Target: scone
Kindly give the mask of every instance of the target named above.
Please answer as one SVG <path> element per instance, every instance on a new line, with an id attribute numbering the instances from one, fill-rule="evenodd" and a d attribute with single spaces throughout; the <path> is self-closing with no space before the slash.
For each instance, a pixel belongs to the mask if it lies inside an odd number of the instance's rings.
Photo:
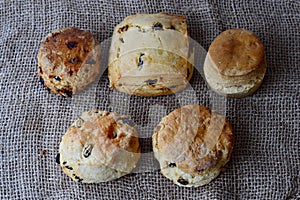
<path id="1" fill-rule="evenodd" d="M 74 122 L 63 137 L 59 147 L 60 159 L 60 164 L 64 172 L 75 181 L 86 183 L 95 183 L 109 181 L 113 180 L 130 173 L 135 168 L 140 156 L 140 149 L 137 132 L 135 128 L 126 123 L 129 120 L 125 117 L 116 113 L 96 110 L 90 110 L 92 111 L 85 112 Z"/>
<path id="2" fill-rule="evenodd" d="M 224 32 L 217 36 L 210 46 L 204 65 L 204 72 L 207 82 L 211 88 L 213 90 L 219 94 L 226 97 L 240 98 L 248 96 L 254 93 L 260 87 L 266 71 L 266 62 L 263 44 L 254 33 L 241 29 L 231 29 Z"/>
<path id="3" fill-rule="evenodd" d="M 205 185 L 218 176 L 225 164 L 229 161 L 233 146 L 233 132 L 230 124 L 223 116 L 203 106 L 197 105 L 188 105 L 175 110 L 161 120 L 162 121 L 158 124 L 152 137 L 153 147 L 155 158 L 159 161 L 162 174 L 179 186 L 196 187 Z"/>
<path id="4" fill-rule="evenodd" d="M 156 14 L 140 14 L 129 16 L 122 22 L 116 26 L 113 34 L 109 57 L 108 74 L 110 82 L 110 87 L 116 89 L 121 92 L 139 96 L 155 96 L 171 94 L 183 90 L 187 85 L 193 73 L 193 65 L 188 61 L 189 57 L 189 38 L 187 32 L 186 16 L 162 13 Z"/>
<path id="5" fill-rule="evenodd" d="M 55 31 L 47 35 L 41 45 L 38 55 L 38 73 L 40 81 L 44 86 L 54 93 L 64 96 L 72 96 L 80 91 L 93 81 L 100 71 L 100 48 L 97 39 L 89 32 L 72 27 L 71 27 L 56 31 Z"/>

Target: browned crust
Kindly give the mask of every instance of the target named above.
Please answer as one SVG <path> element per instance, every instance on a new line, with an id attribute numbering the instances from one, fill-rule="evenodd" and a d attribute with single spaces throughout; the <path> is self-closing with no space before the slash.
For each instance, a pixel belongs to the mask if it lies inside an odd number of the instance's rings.
<path id="1" fill-rule="evenodd" d="M 216 65 L 217 69 L 222 75 L 231 76 L 239 76 L 247 74 L 255 69 L 260 66 L 264 59 L 264 48 L 262 43 L 259 39 L 254 33 L 247 31 L 243 29 L 231 29 L 223 32 L 215 38 L 211 44 L 209 49 L 209 53 L 212 59 Z"/>
<path id="2" fill-rule="evenodd" d="M 168 161 L 175 164 L 181 170 L 192 175 L 204 174 L 209 172 L 213 168 L 220 163 L 225 163 L 229 161 L 230 156 L 233 146 L 234 141 L 232 128 L 229 122 L 222 116 L 214 112 L 203 106 L 197 105 L 189 105 L 176 109 L 164 118 L 161 121 L 156 128 L 153 137 L 153 145 L 158 151 L 158 156 L 162 156 Z"/>
<path id="3" fill-rule="evenodd" d="M 100 59 L 94 59 L 100 57 L 100 50 L 98 46 L 99 43 L 91 33 L 74 27 L 71 27 L 55 31 L 47 35 L 41 45 L 38 56 L 38 70 L 39 77 L 43 79 L 44 86 L 51 90 L 53 92 L 65 96 L 69 96 L 76 93 L 92 81 L 100 71 Z M 80 69 L 85 68 L 85 71 L 90 71 L 85 74 L 89 77 L 81 77 L 75 78 L 78 74 Z M 87 79 L 85 83 L 81 81 L 80 85 L 76 85 L 75 80 L 79 78 Z M 58 76 L 60 80 L 59 87 L 54 86 L 59 84 L 53 79 Z"/>
<path id="4" fill-rule="evenodd" d="M 111 152 L 116 151 L 113 149 L 118 149 L 121 151 L 125 150 L 129 152 L 139 153 L 140 151 L 139 142 L 137 132 L 120 132 L 116 133 L 122 125 L 124 127 L 129 125 L 122 120 L 126 117 L 120 115 L 116 113 L 105 112 L 97 110 L 92 110 L 88 112 L 92 117 L 90 121 L 83 120 L 82 125 L 81 123 L 81 128 L 77 128 L 75 122 L 73 125 L 68 131 L 69 136 L 72 137 L 74 136 L 74 139 L 79 138 L 84 142 L 85 141 L 90 140 L 94 143 L 104 148 L 106 143 L 108 148 L 106 151 Z M 98 136 L 93 138 L 93 133 L 85 133 L 86 129 L 94 130 L 99 129 Z M 100 139 L 103 140 L 101 143 L 99 143 Z"/>

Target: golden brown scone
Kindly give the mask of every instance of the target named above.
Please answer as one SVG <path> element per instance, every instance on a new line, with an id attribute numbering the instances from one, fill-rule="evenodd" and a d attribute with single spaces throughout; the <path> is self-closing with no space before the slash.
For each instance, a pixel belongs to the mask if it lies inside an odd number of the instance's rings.
<path id="1" fill-rule="evenodd" d="M 251 95 L 253 93 L 258 89 L 261 84 L 266 71 L 266 62 L 263 45 L 256 35 L 254 33 L 241 29 L 233 29 L 225 31 L 215 38 L 210 47 L 204 64 L 204 73 L 208 84 L 214 91 L 226 97 L 231 97 L 240 98 Z"/>
<path id="2" fill-rule="evenodd" d="M 135 128 L 127 124 L 127 117 L 116 113 L 96 110 L 90 110 L 92 111 L 85 112 L 74 122 L 63 137 L 59 147 L 60 157 L 60 163 L 63 171 L 76 182 L 93 183 L 109 181 L 113 180 L 130 173 L 135 168 L 140 156 L 140 149 L 137 132 Z"/>
<path id="3" fill-rule="evenodd" d="M 100 50 L 99 43 L 93 35 L 89 32 L 72 27 L 62 29 L 48 34 L 42 43 L 38 55 L 38 73 L 41 83 L 52 92 L 64 96 L 70 96 L 77 93 L 87 86 L 89 83 L 93 82 L 100 71 Z"/>
<path id="4" fill-rule="evenodd" d="M 232 128 L 228 121 L 221 115 L 203 106 L 197 105 L 188 105 L 175 110 L 161 120 L 162 121 L 158 124 L 152 137 L 154 155 L 160 164 L 162 174 L 166 177 L 172 180 L 176 184 L 180 186 L 195 187 L 205 185 L 218 176 L 225 164 L 229 161 L 233 146 L 234 141 Z"/>
<path id="5" fill-rule="evenodd" d="M 176 15 L 164 13 L 156 14 L 140 14 L 129 16 L 122 22 L 116 26 L 114 31 L 110 50 L 108 71 L 110 82 L 110 87 L 117 89 L 119 91 L 134 95 L 143 96 L 155 96 L 171 94 L 183 90 L 192 76 L 193 72 L 193 68 L 192 63 L 188 62 L 189 40 L 187 33 L 186 17 L 181 15 Z"/>

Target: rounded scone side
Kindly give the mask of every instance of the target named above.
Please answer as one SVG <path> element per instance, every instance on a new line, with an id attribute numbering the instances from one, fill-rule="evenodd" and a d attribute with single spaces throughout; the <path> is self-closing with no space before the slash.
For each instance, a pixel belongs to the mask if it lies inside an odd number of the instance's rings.
<path id="1" fill-rule="evenodd" d="M 205 185 L 218 176 L 224 166 L 229 160 L 233 145 L 234 142 L 232 128 L 228 121 L 222 116 L 215 112 L 211 112 L 207 107 L 196 105 L 189 105 L 175 110 L 161 120 L 161 121 L 157 126 L 155 132 L 152 137 L 154 155 L 160 164 L 162 174 L 166 177 L 172 180 L 176 184 L 181 186 L 194 187 Z"/>
<path id="2" fill-rule="evenodd" d="M 225 97 L 234 98 L 243 98 L 251 95 L 256 92 L 261 85 L 267 69 L 265 59 L 263 62 L 257 69 L 244 76 L 228 77 L 222 75 L 217 73 L 213 67 L 211 66 L 213 62 L 210 58 L 209 54 L 208 54 L 205 61 L 204 68 L 204 72 L 206 81 L 212 90 L 221 95 Z"/>
<path id="3" fill-rule="evenodd" d="M 172 94 L 183 90 L 187 85 L 193 74 L 193 67 L 186 57 L 188 56 L 188 45 L 189 41 L 187 35 L 186 20 L 184 16 L 171 15 L 164 13 L 156 14 L 139 14 L 126 17 L 122 22 L 115 27 L 110 51 L 108 73 L 111 88 L 114 88 L 121 92 L 139 96 L 155 96 Z M 173 45 L 169 43 L 165 46 L 166 41 L 170 36 L 182 38 L 178 41 L 182 41 L 179 46 Z M 173 78 L 175 77 L 179 80 L 174 83 L 167 78 L 166 74 Z M 186 55 L 181 55 L 185 51 L 180 50 L 185 43 Z M 169 72 L 169 68 L 173 71 L 171 76 Z M 170 67 L 171 60 L 175 65 Z M 155 27 L 156 23 L 159 25 L 156 31 Z M 149 41 L 144 41 L 143 38 L 147 38 Z M 142 41 L 143 45 L 136 41 Z M 125 44 L 130 44 L 129 46 Z"/>
<path id="4" fill-rule="evenodd" d="M 140 148 L 136 129 L 126 123 L 127 117 L 115 113 L 96 110 L 91 110 L 93 111 L 84 112 L 71 126 L 63 137 L 59 147 L 60 157 L 60 163 L 63 171 L 75 181 L 86 183 L 95 183 L 113 180 L 130 173 L 135 168 L 140 156 Z"/>
<path id="5" fill-rule="evenodd" d="M 207 83 L 214 91 L 223 96 L 235 98 L 242 98 L 253 94 L 260 86 L 266 72 L 266 61 L 263 44 L 255 34 L 249 31 L 242 29 L 231 29 L 226 31 L 225 31 L 216 37 L 210 46 L 204 64 L 204 72 Z"/>
<path id="6" fill-rule="evenodd" d="M 40 81 L 45 87 L 54 93 L 64 96 L 71 96 L 79 92 L 89 84 L 94 81 L 100 70 L 100 48 L 99 43 L 95 37 L 89 32 L 73 27 L 69 27 L 67 28 L 61 29 L 48 34 L 42 42 L 37 58 L 38 58 L 38 73 Z"/>

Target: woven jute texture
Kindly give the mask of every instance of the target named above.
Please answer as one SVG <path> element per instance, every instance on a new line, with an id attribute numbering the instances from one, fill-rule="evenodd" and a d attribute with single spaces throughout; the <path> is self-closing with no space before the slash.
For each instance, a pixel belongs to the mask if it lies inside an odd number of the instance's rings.
<path id="1" fill-rule="evenodd" d="M 0 93 L 0 199 L 268 199 L 272 200 L 283 199 L 300 199 L 299 179 L 300 171 L 299 139 L 300 103 L 300 4 L 299 0 L 267 0 L 259 1 L 233 0 L 215 1 L 211 0 L 179 1 L 161 1 L 89 0 L 9 1 L 1 0 L 0 5 Z M 201 70 L 196 70 L 189 87 L 183 93 L 161 97 L 135 97 L 120 93 L 109 88 L 106 69 L 98 80 L 83 92 L 70 98 L 64 98 L 50 93 L 38 82 L 36 57 L 42 40 L 50 32 L 57 29 L 72 26 L 91 31 L 104 46 L 108 46 L 115 25 L 129 15 L 139 13 L 156 13 L 161 11 L 186 15 L 190 36 L 207 50 L 214 37 L 228 28 L 245 28 L 257 34 L 265 46 L 268 69 L 261 88 L 253 96 L 242 99 L 227 99 L 219 97 L 210 91 L 201 75 Z M 235 134 L 235 146 L 227 171 L 209 184 L 198 188 L 186 188 L 178 187 L 161 175 L 151 151 L 151 135 L 155 125 L 164 116 L 176 108 L 192 103 L 198 103 L 213 109 L 217 109 L 229 119 L 233 126 Z M 64 174 L 55 160 L 61 138 L 74 119 L 82 112 L 94 108 L 128 114 L 139 130 L 143 155 L 137 169 L 131 174 L 112 182 L 96 184 L 82 184 L 74 182 Z M 106 56 L 102 56 L 105 64 Z"/>

